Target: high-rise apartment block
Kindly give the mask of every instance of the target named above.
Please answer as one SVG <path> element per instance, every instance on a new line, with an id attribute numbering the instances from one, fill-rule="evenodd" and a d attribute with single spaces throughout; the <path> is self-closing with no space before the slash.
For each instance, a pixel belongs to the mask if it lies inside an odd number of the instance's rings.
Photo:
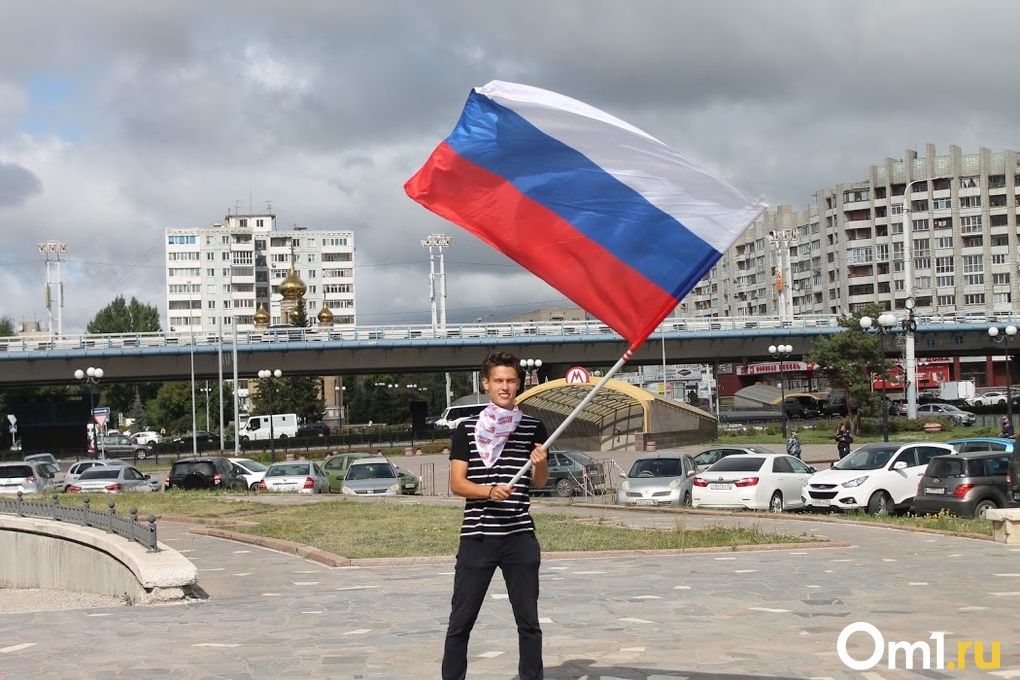
<path id="1" fill-rule="evenodd" d="M 284 230 L 277 230 L 275 213 L 268 212 L 260 214 L 232 214 L 209 227 L 166 229 L 166 312 L 168 328 L 173 331 L 212 331 L 230 327 L 236 321 L 238 331 L 254 330 L 256 312 L 261 308 L 268 312 L 270 324 L 285 323 L 279 287 L 292 268 L 307 287 L 304 300 L 308 317 L 313 323 L 327 309 L 335 326 L 352 326 L 356 323 L 354 237 L 352 230 L 315 230 L 297 226 Z"/>
<path id="2" fill-rule="evenodd" d="M 930 143 L 923 157 L 908 149 L 903 159 L 886 159 L 883 165 L 872 165 L 866 179 L 816 191 L 813 203 L 801 212 L 784 205 L 769 211 L 742 236 L 683 302 L 680 315 L 700 317 L 778 316 L 848 313 L 875 302 L 890 310 L 903 310 L 907 297 L 914 297 L 917 314 L 976 314 L 1012 312 L 1018 294 L 1017 259 L 1020 183 L 1020 152 L 1009 150 L 964 154 L 954 145 L 941 157 Z"/>

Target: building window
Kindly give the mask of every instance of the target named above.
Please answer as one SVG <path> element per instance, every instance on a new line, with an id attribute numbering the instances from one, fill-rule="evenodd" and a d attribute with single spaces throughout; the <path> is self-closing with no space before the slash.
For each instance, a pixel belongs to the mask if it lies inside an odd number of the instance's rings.
<path id="1" fill-rule="evenodd" d="M 917 219 L 912 221 L 912 231 L 928 231 L 930 228 L 929 219 Z"/>
<path id="2" fill-rule="evenodd" d="M 985 295 L 982 293 L 977 293 L 973 294 L 964 294 L 964 305 L 985 305 Z"/>
<path id="3" fill-rule="evenodd" d="M 936 257 L 936 273 L 950 273 L 954 272 L 955 262 L 954 257 Z"/>
<path id="4" fill-rule="evenodd" d="M 1008 235 L 1002 234 L 1000 235 L 991 235 L 991 246 L 1009 246 L 1009 239 Z"/>
<path id="5" fill-rule="evenodd" d="M 936 287 L 941 288 L 951 288 L 955 286 L 955 276 L 950 274 L 948 275 L 941 275 L 936 277 Z"/>
<path id="6" fill-rule="evenodd" d="M 951 197 L 944 197 L 940 198 L 933 198 L 933 210 L 944 210 L 951 209 Z"/>
<path id="7" fill-rule="evenodd" d="M 993 293 L 993 304 L 999 305 L 1008 304 L 1011 302 L 1011 294 L 1008 292 L 1004 292 L 1000 293 Z"/>
<path id="8" fill-rule="evenodd" d="M 903 203 L 895 203 L 890 206 L 889 215 L 899 215 L 903 214 Z"/>
<path id="9" fill-rule="evenodd" d="M 964 248 L 979 247 L 983 246 L 983 236 L 966 236 L 962 238 L 962 245 Z"/>
<path id="10" fill-rule="evenodd" d="M 973 216 L 969 216 L 961 217 L 961 233 L 977 233 L 982 231 L 982 215 L 975 215 Z"/>
<path id="11" fill-rule="evenodd" d="M 963 278 L 963 282 L 965 286 L 984 285 L 984 274 L 966 274 Z"/>
<path id="12" fill-rule="evenodd" d="M 1010 273 L 992 273 L 992 283 L 995 285 L 1010 285 Z"/>
<path id="13" fill-rule="evenodd" d="M 996 265 L 1004 265 L 1009 264 L 1009 256 L 1006 254 L 998 253 L 991 256 L 991 264 Z"/>
<path id="14" fill-rule="evenodd" d="M 983 257 L 979 255 L 964 255 L 962 258 L 963 270 L 965 273 L 984 272 L 983 265 Z"/>
<path id="15" fill-rule="evenodd" d="M 260 218 L 259 218 L 255 220 L 255 225 L 258 229 L 264 226 L 264 219 Z"/>
<path id="16" fill-rule="evenodd" d="M 914 257 L 914 268 L 917 270 L 924 270 L 931 269 L 931 257 Z"/>
<path id="17" fill-rule="evenodd" d="M 981 196 L 960 196 L 960 208 L 981 208 Z"/>
<path id="18" fill-rule="evenodd" d="M 245 218 L 241 218 L 239 221 L 239 227 L 244 228 L 248 227 L 248 220 Z"/>
<path id="19" fill-rule="evenodd" d="M 937 237 L 935 240 L 935 245 L 936 249 L 953 249 L 953 237 Z"/>
<path id="20" fill-rule="evenodd" d="M 914 257 L 930 257 L 930 239 L 924 238 L 926 239 L 913 239 Z"/>
<path id="21" fill-rule="evenodd" d="M 938 306 L 943 307 L 955 307 L 955 295 L 950 294 L 948 295 L 939 295 L 937 298 Z"/>
<path id="22" fill-rule="evenodd" d="M 980 188 L 980 176 L 964 176 L 959 178 L 959 188 Z"/>

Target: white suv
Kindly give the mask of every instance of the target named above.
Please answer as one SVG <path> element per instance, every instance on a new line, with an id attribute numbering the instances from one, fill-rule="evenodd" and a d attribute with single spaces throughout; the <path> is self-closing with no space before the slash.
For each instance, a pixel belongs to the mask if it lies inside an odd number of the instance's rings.
<path id="1" fill-rule="evenodd" d="M 910 443 L 882 442 L 865 445 L 852 452 L 828 469 L 817 472 L 810 477 L 802 491 L 802 499 L 806 507 L 846 510 L 865 509 L 872 516 L 910 508 L 929 461 L 936 456 L 957 453 L 949 444 L 921 442 Z"/>

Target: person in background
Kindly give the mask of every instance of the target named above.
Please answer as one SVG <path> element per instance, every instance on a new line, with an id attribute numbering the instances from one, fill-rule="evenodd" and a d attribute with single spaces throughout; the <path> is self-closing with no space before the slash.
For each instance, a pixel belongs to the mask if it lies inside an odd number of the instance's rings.
<path id="1" fill-rule="evenodd" d="M 852 433 L 847 425 L 845 421 L 840 423 L 835 435 L 835 440 L 837 444 L 837 448 L 840 460 L 849 454 L 851 445 L 854 439 Z"/>
<path id="2" fill-rule="evenodd" d="M 801 459 L 802 450 L 801 448 L 801 444 L 798 437 L 798 433 L 796 429 L 794 429 L 786 444 L 786 450 L 787 454 L 795 457 Z"/>
<path id="3" fill-rule="evenodd" d="M 1008 417 L 1004 416 L 1002 419 L 1002 424 L 1000 434 L 999 436 L 1005 438 L 1014 438 L 1014 427 L 1012 423 Z"/>

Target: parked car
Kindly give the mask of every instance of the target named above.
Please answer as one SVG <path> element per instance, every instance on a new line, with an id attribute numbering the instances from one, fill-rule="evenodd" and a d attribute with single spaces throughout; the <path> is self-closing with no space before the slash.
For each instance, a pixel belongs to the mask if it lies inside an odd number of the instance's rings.
<path id="1" fill-rule="evenodd" d="M 330 433 L 330 428 L 326 423 L 320 422 L 315 422 L 311 423 L 305 423 L 298 426 L 296 437 L 327 437 Z"/>
<path id="2" fill-rule="evenodd" d="M 143 460 L 150 455 L 152 451 L 151 447 L 137 443 L 125 435 L 121 434 L 108 434 L 97 437 L 94 453 L 102 453 L 105 457 L 130 458 Z"/>
<path id="3" fill-rule="evenodd" d="M 794 395 L 792 396 L 787 396 L 784 401 L 783 411 L 785 416 L 790 419 L 813 419 L 821 417 L 824 401 L 818 398 L 808 395 Z"/>
<path id="4" fill-rule="evenodd" d="M 22 492 L 26 494 L 44 493 L 53 489 L 52 480 L 41 468 L 44 463 L 23 461 L 17 462 L 0 463 L 0 493 L 15 493 Z"/>
<path id="5" fill-rule="evenodd" d="M 374 454 L 365 452 L 348 452 L 350 453 L 337 454 L 327 457 L 323 463 L 322 468 L 327 478 L 327 491 L 330 493 L 340 493 L 342 489 L 345 476 L 350 465 L 353 461 L 370 457 L 377 458 L 382 457 L 378 454 Z"/>
<path id="6" fill-rule="evenodd" d="M 953 405 L 945 403 L 930 403 L 917 406 L 917 413 L 919 417 L 930 417 L 941 418 L 953 421 L 957 425 L 972 426 L 976 421 L 976 415 L 971 412 L 962 410 Z"/>
<path id="7" fill-rule="evenodd" d="M 401 494 L 408 495 L 412 495 L 417 493 L 420 485 L 420 481 L 417 475 L 399 466 L 394 466 L 398 475 L 400 484 Z"/>
<path id="8" fill-rule="evenodd" d="M 151 476 L 145 475 L 132 466 L 128 465 L 116 465 L 112 466 L 97 466 L 83 472 L 74 483 L 68 486 L 68 492 L 113 493 L 128 491 L 148 492 L 152 491 Z"/>
<path id="9" fill-rule="evenodd" d="M 945 443 L 951 446 L 959 453 L 982 452 L 1012 452 L 1014 445 L 1014 439 L 995 437 L 975 437 L 949 440 Z"/>
<path id="10" fill-rule="evenodd" d="M 693 458 L 689 455 L 678 452 L 663 451 L 653 454 L 644 454 L 636 459 L 628 472 L 619 474 L 622 479 L 618 492 L 617 502 L 622 505 L 679 506 L 690 506 L 692 502 L 693 479 L 698 470 Z"/>
<path id="11" fill-rule="evenodd" d="M 59 462 L 52 453 L 38 453 L 24 456 L 23 460 L 27 462 L 46 462 L 59 467 Z"/>
<path id="12" fill-rule="evenodd" d="M 579 492 L 596 493 L 605 486 L 604 474 L 600 465 L 596 459 L 580 451 L 564 450 L 556 450 L 548 452 L 548 461 L 549 477 L 544 486 L 535 491 L 553 493 L 561 497 L 569 497 Z"/>
<path id="13" fill-rule="evenodd" d="M 937 456 L 930 461 L 919 484 L 913 507 L 916 514 L 935 514 L 943 510 L 959 517 L 983 519 L 987 510 L 993 508 L 1003 508 L 1009 505 L 1006 480 L 1011 454 L 1003 451 L 985 451 L 942 456 Z"/>
<path id="14" fill-rule="evenodd" d="M 196 439 L 198 444 L 204 444 L 211 443 L 218 444 L 220 440 L 219 434 L 204 430 L 198 430 L 193 438 L 193 434 L 189 432 L 172 439 L 172 443 L 183 444 L 190 444 Z"/>
<path id="15" fill-rule="evenodd" d="M 706 470 L 696 475 L 693 481 L 693 508 L 730 508 L 754 510 L 766 510 L 777 513 L 789 508 L 803 506 L 802 488 L 815 469 L 805 464 L 798 458 L 784 454 L 767 454 L 749 453 L 744 455 L 729 456 L 719 460 Z"/>
<path id="16" fill-rule="evenodd" d="M 720 446 L 711 448 L 700 452 L 692 457 L 697 467 L 699 472 L 706 470 L 717 461 L 727 456 L 750 453 L 767 455 L 777 453 L 765 448 L 753 445 L 746 446 Z"/>
<path id="17" fill-rule="evenodd" d="M 137 444 L 150 445 L 163 444 L 164 438 L 159 432 L 151 431 L 141 431 L 133 434 L 129 437 Z"/>
<path id="18" fill-rule="evenodd" d="M 346 495 L 398 495 L 400 491 L 399 477 L 394 466 L 387 459 L 376 456 L 375 457 L 352 460 L 345 475 L 341 491 Z"/>
<path id="19" fill-rule="evenodd" d="M 327 487 L 326 476 L 317 463 L 307 460 L 272 463 L 267 469 L 263 478 L 259 483 L 259 491 L 317 494 L 326 492 Z"/>
<path id="20" fill-rule="evenodd" d="M 1006 392 L 994 391 L 989 391 L 965 400 L 968 405 L 973 406 L 982 406 L 1005 405 L 1008 398 Z"/>
<path id="21" fill-rule="evenodd" d="M 180 459 L 174 462 L 169 473 L 166 478 L 165 489 L 173 489 L 196 490 L 200 489 L 244 491 L 248 489 L 247 483 L 244 477 L 234 471 L 234 467 L 228 458 L 222 457 L 200 457 Z"/>
<path id="22" fill-rule="evenodd" d="M 906 443 L 890 442 L 879 442 L 865 445 L 853 451 L 830 468 L 814 473 L 804 488 L 804 502 L 808 507 L 844 510 L 866 509 L 872 515 L 889 514 L 895 511 L 909 509 L 917 492 L 918 484 L 929 462 L 936 456 L 955 454 L 955 449 L 947 444 L 923 442 Z"/>
<path id="23" fill-rule="evenodd" d="M 123 460 L 112 458 L 105 459 L 95 459 L 78 461 L 70 466 L 64 476 L 62 484 L 56 488 L 66 492 L 71 484 L 75 482 L 85 471 L 101 466 L 120 466 L 127 465 Z"/>
<path id="24" fill-rule="evenodd" d="M 42 471 L 52 480 L 52 485 L 54 489 L 62 489 L 65 474 L 61 469 L 59 463 L 53 454 L 49 453 L 39 453 L 25 456 L 23 460 L 27 462 L 33 462 L 40 463 Z"/>
<path id="25" fill-rule="evenodd" d="M 235 468 L 234 472 L 245 479 L 248 489 L 256 492 L 259 488 L 259 483 L 264 477 L 268 467 L 260 462 L 245 458 L 229 458 L 229 460 Z"/>

